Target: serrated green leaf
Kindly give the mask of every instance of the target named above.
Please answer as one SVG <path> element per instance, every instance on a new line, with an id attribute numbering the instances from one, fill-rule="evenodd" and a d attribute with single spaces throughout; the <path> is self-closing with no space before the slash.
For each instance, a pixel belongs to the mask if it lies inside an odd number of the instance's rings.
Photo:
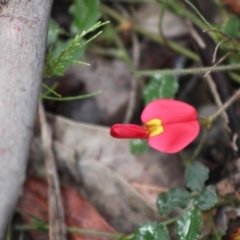
<path id="1" fill-rule="evenodd" d="M 133 240 L 170 240 L 169 233 L 165 225 L 155 222 L 151 222 L 141 225 L 136 229 Z"/>
<path id="2" fill-rule="evenodd" d="M 232 15 L 228 20 L 225 25 L 223 29 L 223 32 L 229 36 L 229 37 L 233 38 L 237 38 L 239 36 L 240 28 L 240 18 L 236 15 Z"/>
<path id="3" fill-rule="evenodd" d="M 149 147 L 148 148 L 148 144 L 146 140 L 136 139 L 132 139 L 134 140 L 130 140 L 130 150 L 132 154 L 140 153 L 144 153 L 148 151 Z"/>
<path id="4" fill-rule="evenodd" d="M 205 166 L 198 162 L 194 162 L 193 164 L 188 166 L 185 173 L 185 181 L 186 185 L 189 189 L 194 190 L 200 191 L 203 189 L 205 181 L 208 179 L 209 175 L 209 169 L 205 167 Z"/>
<path id="5" fill-rule="evenodd" d="M 99 2 L 98 0 L 75 0 L 73 5 L 70 7 L 69 11 L 72 16 L 73 16 L 73 22 L 71 28 L 71 32 L 75 34 L 79 34 L 88 29 L 95 24 L 100 17 Z"/>
<path id="6" fill-rule="evenodd" d="M 200 236 L 200 231 L 202 224 L 202 219 L 200 211 L 197 209 L 188 209 L 181 215 L 177 221 L 176 232 L 178 236 L 179 240 L 194 240 L 199 238 Z"/>
<path id="7" fill-rule="evenodd" d="M 158 211 L 160 215 L 163 215 L 168 213 L 176 207 L 185 208 L 186 208 L 189 202 L 191 197 L 189 193 L 189 192 L 184 189 L 178 188 L 176 188 L 160 194 L 159 195 L 157 199 L 157 205 Z"/>
<path id="8" fill-rule="evenodd" d="M 55 21 L 51 18 L 49 22 L 48 34 L 47 43 L 48 46 L 51 45 L 56 42 L 58 35 L 59 34 L 61 29 L 57 22 Z"/>
<path id="9" fill-rule="evenodd" d="M 174 98 L 174 96 L 178 89 L 178 83 L 172 75 L 165 75 L 157 74 L 153 76 L 152 76 L 149 81 L 146 85 L 143 90 L 143 95 L 145 103 L 146 104 L 154 100 L 154 99 L 163 98 Z"/>
<path id="10" fill-rule="evenodd" d="M 194 202 L 193 200 L 194 205 L 198 207 L 202 210 L 208 210 L 212 208 L 218 201 L 217 195 L 216 195 L 215 191 L 212 186 L 208 186 L 201 194 L 195 197 L 194 198 Z"/>

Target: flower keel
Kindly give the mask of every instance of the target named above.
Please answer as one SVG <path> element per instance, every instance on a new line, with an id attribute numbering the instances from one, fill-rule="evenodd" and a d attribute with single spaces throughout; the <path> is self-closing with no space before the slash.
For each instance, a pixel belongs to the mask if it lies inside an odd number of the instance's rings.
<path id="1" fill-rule="evenodd" d="M 142 139 L 146 139 L 148 138 L 148 134 L 147 130 L 143 127 L 133 124 L 117 124 L 113 125 L 110 131 L 110 135 L 115 138 L 128 139 L 128 138 L 131 139 L 137 138 Z"/>

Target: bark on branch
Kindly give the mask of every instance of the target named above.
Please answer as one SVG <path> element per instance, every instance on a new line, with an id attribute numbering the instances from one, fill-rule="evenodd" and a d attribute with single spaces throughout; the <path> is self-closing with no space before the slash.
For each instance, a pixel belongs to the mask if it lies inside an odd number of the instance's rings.
<path id="1" fill-rule="evenodd" d="M 10 0 L 6 3 L 0 4 L 0 137 L 0 219 L 0 239 L 3 239 L 6 228 L 12 214 L 21 191 L 22 184 L 24 180 L 27 160 L 37 106 L 41 83 L 46 45 L 46 40 L 49 17 L 52 3 L 52 0 Z"/>

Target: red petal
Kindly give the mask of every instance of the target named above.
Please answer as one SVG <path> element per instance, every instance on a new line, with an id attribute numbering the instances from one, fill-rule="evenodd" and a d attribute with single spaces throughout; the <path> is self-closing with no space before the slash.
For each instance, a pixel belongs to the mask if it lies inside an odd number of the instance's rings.
<path id="1" fill-rule="evenodd" d="M 188 104 L 180 101 L 169 99 L 159 99 L 154 101 L 153 101 L 148 104 L 143 111 L 141 117 L 143 123 L 147 123 L 150 119 L 151 120 L 155 118 L 161 119 L 163 124 L 163 127 L 167 124 L 185 122 L 195 120 L 197 119 L 197 113 L 195 109 L 195 108 Z"/>
<path id="2" fill-rule="evenodd" d="M 200 129 L 199 122 L 197 121 L 191 121 L 187 122 L 184 122 L 166 125 L 164 128 L 164 132 L 159 135 L 153 137 L 149 137 L 148 144 L 153 148 L 159 151 L 167 153 L 175 153 L 180 151 L 184 148 L 195 139 L 198 134 Z"/>
<path id="3" fill-rule="evenodd" d="M 119 138 L 138 138 L 143 139 L 148 138 L 148 134 L 145 128 L 134 124 L 116 124 L 111 127 L 110 134 L 112 137 Z"/>

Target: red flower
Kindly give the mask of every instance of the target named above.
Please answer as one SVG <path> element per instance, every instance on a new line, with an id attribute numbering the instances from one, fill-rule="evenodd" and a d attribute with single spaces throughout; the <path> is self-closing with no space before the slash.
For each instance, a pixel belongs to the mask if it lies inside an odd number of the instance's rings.
<path id="1" fill-rule="evenodd" d="M 110 133 L 112 137 L 119 138 L 133 138 L 148 139 L 148 144 L 153 148 L 159 151 L 167 153 L 174 153 L 178 152 L 184 148 L 195 139 L 199 132 L 200 127 L 199 123 L 197 119 L 197 113 L 195 109 L 190 105 L 186 103 L 180 101 L 168 99 L 159 99 L 151 102 L 146 106 L 141 115 L 141 119 L 145 126 L 140 126 L 133 124 L 116 124 L 111 127 Z"/>

